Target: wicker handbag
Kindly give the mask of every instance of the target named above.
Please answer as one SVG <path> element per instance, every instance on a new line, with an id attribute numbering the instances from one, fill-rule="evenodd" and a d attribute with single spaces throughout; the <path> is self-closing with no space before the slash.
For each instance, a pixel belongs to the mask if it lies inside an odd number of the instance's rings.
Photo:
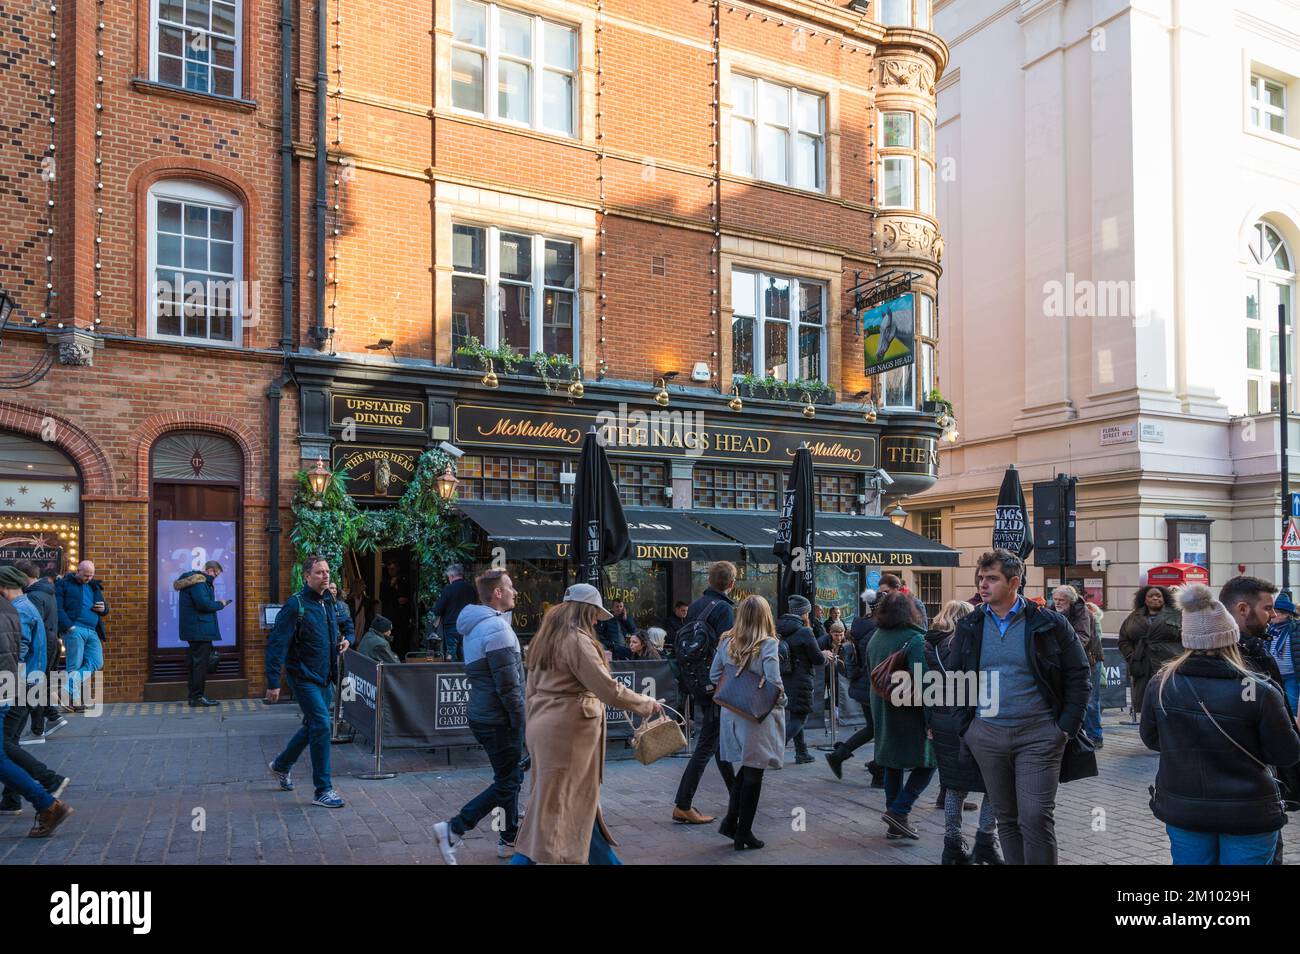
<path id="1" fill-rule="evenodd" d="M 682 728 L 685 722 L 684 718 L 673 709 L 661 703 L 663 712 L 653 718 L 644 721 L 633 730 L 632 744 L 635 757 L 643 764 L 648 765 L 662 758 L 683 750 L 687 744 Z M 666 713 L 672 713 L 677 719 L 671 717 Z"/>

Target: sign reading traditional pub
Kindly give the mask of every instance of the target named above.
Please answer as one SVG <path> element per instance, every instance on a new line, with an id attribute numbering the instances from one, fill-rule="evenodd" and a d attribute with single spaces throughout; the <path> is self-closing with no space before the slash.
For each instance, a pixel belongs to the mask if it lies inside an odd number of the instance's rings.
<path id="1" fill-rule="evenodd" d="M 663 455 L 752 464 L 789 464 L 801 444 L 807 443 L 815 465 L 862 469 L 877 467 L 877 438 L 873 435 L 829 434 L 817 431 L 720 425 L 695 412 L 671 410 L 634 410 L 626 414 L 510 408 L 463 404 L 456 406 L 453 443 L 462 446 L 508 447 L 541 450 L 578 450 L 583 436 L 593 426 L 602 437 L 608 454 L 644 454 L 648 451 Z"/>
<path id="2" fill-rule="evenodd" d="M 423 401 L 380 396 L 333 394 L 331 400 L 331 425 L 341 427 L 352 425 L 361 430 L 380 429 L 424 432 L 425 428 L 425 406 Z"/>
<path id="3" fill-rule="evenodd" d="M 332 450 L 333 468 L 346 470 L 348 480 L 347 488 L 350 496 L 359 499 L 396 499 L 401 497 L 413 477 L 421 450 L 414 448 L 400 448 L 368 445 L 336 444 Z"/>

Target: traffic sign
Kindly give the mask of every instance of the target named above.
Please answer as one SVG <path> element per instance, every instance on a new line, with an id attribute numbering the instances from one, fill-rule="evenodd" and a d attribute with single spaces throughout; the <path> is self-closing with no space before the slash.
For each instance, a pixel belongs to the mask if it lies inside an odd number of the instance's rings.
<path id="1" fill-rule="evenodd" d="M 1292 492 L 1290 495 L 1290 516 L 1293 518 L 1300 518 L 1300 492 Z"/>
<path id="2" fill-rule="evenodd" d="M 1300 550 L 1300 528 L 1297 527 L 1296 519 L 1292 518 L 1288 523 L 1281 546 L 1281 550 L 1290 551 Z"/>

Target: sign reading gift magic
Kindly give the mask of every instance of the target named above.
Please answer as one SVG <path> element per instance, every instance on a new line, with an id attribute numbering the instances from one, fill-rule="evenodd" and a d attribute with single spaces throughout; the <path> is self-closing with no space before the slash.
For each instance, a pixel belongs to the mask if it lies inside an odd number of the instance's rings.
<path id="1" fill-rule="evenodd" d="M 720 425 L 701 414 L 673 410 L 578 412 L 516 409 L 464 404 L 456 406 L 453 442 L 459 446 L 474 445 L 552 450 L 579 449 L 584 434 L 595 427 L 610 454 L 644 454 L 649 451 L 665 455 L 748 463 L 789 464 L 800 445 L 807 444 L 816 464 L 853 468 L 877 467 L 877 437 L 802 430 Z"/>

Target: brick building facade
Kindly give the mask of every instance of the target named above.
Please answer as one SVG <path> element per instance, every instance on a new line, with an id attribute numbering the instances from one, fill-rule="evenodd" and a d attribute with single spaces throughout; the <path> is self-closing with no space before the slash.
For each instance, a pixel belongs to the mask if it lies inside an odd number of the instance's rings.
<path id="1" fill-rule="evenodd" d="M 474 446 L 467 422 L 490 411 L 558 416 L 655 406 L 658 391 L 716 432 L 788 433 L 857 458 L 831 474 L 826 497 L 844 513 L 863 513 L 875 466 L 889 467 L 896 499 L 932 483 L 939 427 L 922 402 L 933 386 L 941 239 L 934 214 L 933 96 L 948 50 L 929 30 L 929 1 L 542 0 L 284 4 L 261 0 L 71 0 L 55 5 L 15 0 L 0 19 L 0 90 L 6 118 L 0 144 L 0 283 L 18 303 L 0 343 L 8 389 L 0 395 L 0 489 L 53 448 L 75 470 L 78 499 L 42 522 L 39 506 L 15 498 L 0 514 L 22 546 L 47 545 L 63 565 L 92 558 L 110 601 L 106 673 L 109 700 L 174 697 L 183 677 L 167 619 L 170 575 L 197 554 L 224 553 L 233 561 L 219 584 L 238 600 L 218 677 L 222 693 L 261 688 L 262 607 L 287 595 L 292 546 L 286 541 L 295 471 L 322 456 L 337 463 L 345 442 L 333 410 L 336 397 L 414 402 L 420 427 L 363 426 L 357 444 L 417 450 L 450 439 L 465 449 L 466 492 L 482 500 L 540 503 L 541 475 L 568 468 L 565 447 L 523 441 L 498 461 L 499 441 Z M 771 459 L 735 457 L 733 471 L 670 454 L 639 457 L 629 448 L 621 475 L 636 503 L 676 510 L 759 493 Z M 867 378 L 853 286 L 883 274 L 912 276 L 917 365 Z M 469 341 L 567 357 L 551 367 L 561 384 L 504 366 L 491 389 Z M 752 385 L 772 376 L 786 387 L 766 395 Z M 683 592 L 688 565 L 667 572 Z M 586 395 L 577 398 L 564 386 L 580 376 Z M 744 409 L 728 406 L 737 381 Z"/>

